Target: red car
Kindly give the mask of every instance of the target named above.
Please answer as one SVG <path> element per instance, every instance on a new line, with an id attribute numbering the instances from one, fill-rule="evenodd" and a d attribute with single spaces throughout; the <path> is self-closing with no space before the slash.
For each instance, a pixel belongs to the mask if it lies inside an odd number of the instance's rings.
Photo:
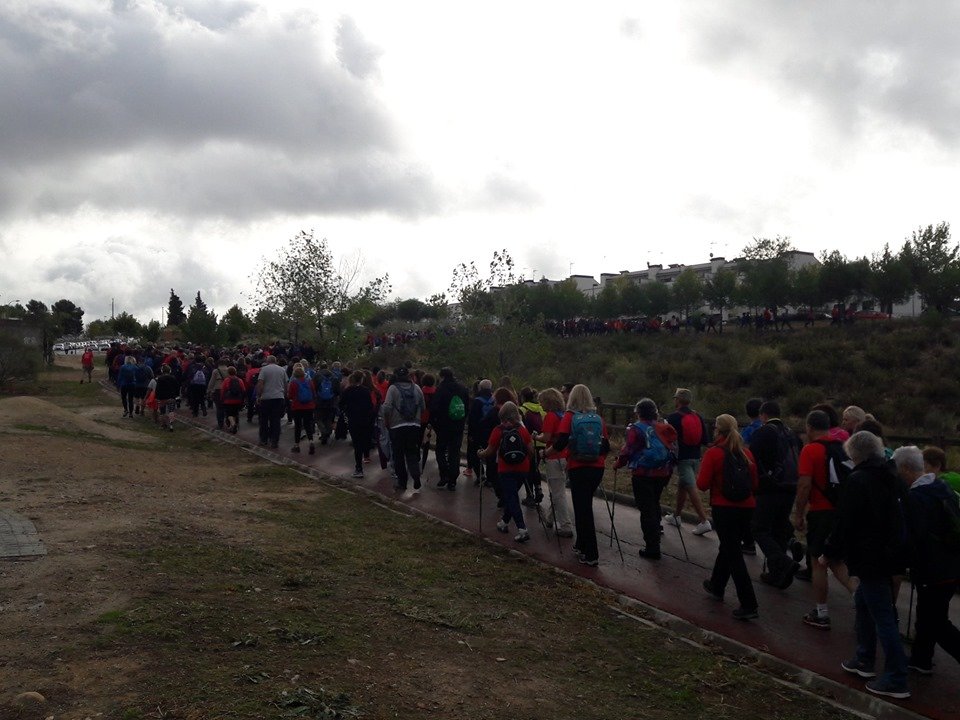
<path id="1" fill-rule="evenodd" d="M 888 320 L 892 318 L 890 314 L 873 310 L 862 310 L 855 313 L 854 314 L 855 319 L 860 320 Z"/>

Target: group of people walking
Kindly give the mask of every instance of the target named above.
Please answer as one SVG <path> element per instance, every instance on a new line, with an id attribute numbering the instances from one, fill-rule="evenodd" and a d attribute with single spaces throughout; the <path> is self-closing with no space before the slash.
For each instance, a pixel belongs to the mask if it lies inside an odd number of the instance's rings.
<path id="1" fill-rule="evenodd" d="M 798 620 L 816 630 L 830 630 L 828 587 L 830 574 L 855 599 L 857 647 L 842 669 L 866 679 L 868 691 L 897 698 L 909 698 L 908 673 L 932 674 L 935 644 L 960 662 L 960 631 L 949 621 L 949 604 L 960 583 L 960 476 L 946 472 L 946 456 L 940 448 L 885 448 L 881 425 L 858 406 L 839 412 L 829 403 L 811 408 L 801 434 L 788 427 L 775 400 L 750 399 L 746 404 L 747 424 L 742 428 L 734 415 L 722 414 L 709 423 L 692 406 L 693 392 L 679 387 L 674 393 L 672 411 L 663 415 L 653 399 L 640 399 L 612 468 L 628 468 L 644 544 L 639 557 L 652 562 L 660 561 L 663 524 L 679 528 L 687 502 L 695 513 L 694 535 L 715 532 L 720 543 L 712 571 L 702 584 L 707 595 L 722 601 L 731 579 L 738 602 L 732 616 L 743 621 L 758 618 L 761 608 L 743 556 L 762 552 L 765 563 L 759 581 L 784 592 L 798 579 L 811 581 L 811 611 Z M 389 374 L 380 368 L 348 370 L 339 363 L 316 363 L 269 348 L 253 352 L 125 351 L 115 373 L 127 418 L 153 408 L 157 421 L 170 428 L 176 405 L 184 395 L 194 417 L 215 406 L 219 428 L 235 433 L 245 404 L 248 423 L 258 417 L 260 444 L 278 448 L 285 414 L 294 431 L 291 452 L 299 452 L 305 439 L 309 455 L 331 440 L 351 438 L 357 479 L 363 476 L 373 448 L 392 469 L 395 491 L 421 490 L 424 464 L 432 441 L 441 489 L 455 491 L 461 478 L 493 490 L 499 507 L 495 528 L 522 544 L 530 539 L 522 506 L 536 508 L 540 520 L 560 538 L 573 538 L 577 560 L 590 567 L 600 564 L 593 500 L 602 481 L 611 449 L 609 432 L 587 385 L 570 383 L 559 388 L 515 390 L 510 378 L 479 380 L 469 389 L 446 367 L 435 375 L 402 365 Z M 896 598 L 908 570 L 917 595 L 916 638 L 908 658 L 899 635 Z M 671 478 L 677 477 L 676 502 L 664 516 L 660 500 Z M 884 667 L 878 676 L 876 644 L 883 647 Z M 467 463 L 461 469 L 461 452 L 466 435 Z M 709 493 L 709 517 L 699 492 Z"/>

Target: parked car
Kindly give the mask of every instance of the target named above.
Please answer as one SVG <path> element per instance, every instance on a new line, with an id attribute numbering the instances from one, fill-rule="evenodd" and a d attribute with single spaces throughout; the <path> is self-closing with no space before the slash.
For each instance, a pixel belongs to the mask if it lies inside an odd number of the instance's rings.
<path id="1" fill-rule="evenodd" d="M 854 313 L 854 318 L 857 320 L 888 320 L 892 318 L 890 314 L 872 310 L 861 310 Z"/>

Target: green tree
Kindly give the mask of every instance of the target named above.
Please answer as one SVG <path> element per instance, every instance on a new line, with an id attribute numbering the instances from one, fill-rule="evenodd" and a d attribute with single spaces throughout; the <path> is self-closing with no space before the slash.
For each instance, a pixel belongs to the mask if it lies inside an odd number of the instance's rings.
<path id="1" fill-rule="evenodd" d="M 657 317 L 665 315 L 673 308 L 673 295 L 670 289 L 665 283 L 659 281 L 655 281 L 643 286 L 646 299 L 646 307 L 648 314 L 652 317 Z"/>
<path id="2" fill-rule="evenodd" d="M 172 288 L 170 291 L 170 298 L 168 303 L 167 326 L 178 326 L 184 323 L 187 319 L 182 301 Z"/>
<path id="3" fill-rule="evenodd" d="M 252 321 L 248 318 L 239 305 L 235 304 L 225 312 L 221 319 L 218 330 L 221 337 L 225 337 L 230 343 L 235 343 L 252 331 L 253 325 Z"/>
<path id="4" fill-rule="evenodd" d="M 114 332 L 109 320 L 96 319 L 88 323 L 86 331 L 87 336 L 92 339 L 101 339 L 113 336 Z"/>
<path id="5" fill-rule="evenodd" d="M 906 263 L 899 257 L 890 251 L 889 244 L 885 244 L 882 252 L 873 256 L 870 262 L 870 273 L 868 286 L 869 294 L 877 300 L 882 312 L 892 313 L 893 305 L 905 301 L 913 292 L 912 280 L 910 270 Z"/>
<path id="6" fill-rule="evenodd" d="M 124 338 L 139 337 L 142 329 L 138 320 L 133 316 L 127 312 L 123 311 L 110 320 L 109 323 L 114 335 Z"/>
<path id="7" fill-rule="evenodd" d="M 186 322 L 182 324 L 183 335 L 189 342 L 204 344 L 212 344 L 218 342 L 218 329 L 217 316 L 207 308 L 206 303 L 202 300 L 200 291 L 198 291 L 194 303 L 189 308 Z"/>
<path id="8" fill-rule="evenodd" d="M 141 328 L 140 339 L 145 342 L 156 343 L 160 341 L 162 334 L 162 327 L 159 321 L 154 319 L 152 320 Z"/>
<path id="9" fill-rule="evenodd" d="M 960 260 L 958 260 L 958 246 L 951 242 L 950 224 L 943 222 L 936 226 L 929 225 L 925 228 L 918 228 L 906 242 L 901 252 L 901 258 L 909 270 L 915 287 L 926 307 L 942 312 L 954 306 L 960 293 Z"/>
<path id="10" fill-rule="evenodd" d="M 82 333 L 83 329 L 83 319 L 84 310 L 71 301 L 66 299 L 62 299 L 54 303 L 51 309 L 59 330 L 62 335 L 78 335 Z"/>
<path id="11" fill-rule="evenodd" d="M 260 307 L 255 313 L 253 320 L 253 329 L 260 340 L 269 341 L 280 339 L 288 334 L 288 327 L 285 319 L 277 311 L 264 307 Z"/>
<path id="12" fill-rule="evenodd" d="M 646 295 L 638 282 L 627 281 L 622 285 L 620 293 L 620 310 L 622 314 L 629 315 L 639 315 L 644 314 L 646 302 Z"/>
<path id="13" fill-rule="evenodd" d="M 721 319 L 718 332 L 723 333 L 723 313 L 732 303 L 736 293 L 737 285 L 737 277 L 735 273 L 729 270 L 721 268 L 703 284 L 703 296 L 711 308 L 715 309 L 720 313 Z"/>
<path id="14" fill-rule="evenodd" d="M 429 315 L 429 306 L 425 303 L 418 299 L 411 298 L 397 302 L 396 307 L 396 315 L 398 319 L 410 322 L 414 322 L 423 319 Z"/>
<path id="15" fill-rule="evenodd" d="M 699 306 L 704 296 L 704 287 L 700 276 L 691 268 L 686 268 L 675 278 L 672 288 L 673 297 L 676 306 L 683 310 L 685 318 L 689 318 L 691 310 Z"/>
<path id="16" fill-rule="evenodd" d="M 835 250 L 829 253 L 824 252 L 821 258 L 821 264 L 819 273 L 820 289 L 823 297 L 840 305 L 842 309 L 853 294 L 855 281 L 855 270 L 839 251 Z"/>
<path id="17" fill-rule="evenodd" d="M 556 284 L 549 288 L 551 297 L 549 312 L 544 314 L 554 320 L 564 320 L 579 317 L 584 311 L 587 305 L 588 298 L 578 289 L 574 280 L 569 278 Z"/>
<path id="18" fill-rule="evenodd" d="M 815 308 L 821 306 L 824 301 L 824 295 L 821 288 L 820 273 L 820 266 L 812 264 L 802 267 L 793 273 L 791 285 L 793 292 L 792 302 L 807 308 L 812 314 Z"/>
<path id="19" fill-rule="evenodd" d="M 739 297 L 740 301 L 756 309 L 761 306 L 769 307 L 776 318 L 780 308 L 785 306 L 790 300 L 793 293 L 790 284 L 791 277 L 789 259 L 789 254 L 793 249 L 789 238 L 778 236 L 774 238 L 756 238 L 744 248 L 743 254 L 745 259 L 740 269 L 742 280 L 740 284 Z"/>

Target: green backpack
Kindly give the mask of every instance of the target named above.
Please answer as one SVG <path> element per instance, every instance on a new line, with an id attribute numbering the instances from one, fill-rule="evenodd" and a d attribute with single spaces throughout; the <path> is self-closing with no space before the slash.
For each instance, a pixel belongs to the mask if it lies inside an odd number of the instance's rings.
<path id="1" fill-rule="evenodd" d="M 448 416 L 450 420 L 458 421 L 464 419 L 466 415 L 466 411 L 464 403 L 462 399 L 459 395 L 454 395 L 451 399 L 448 408 Z"/>

